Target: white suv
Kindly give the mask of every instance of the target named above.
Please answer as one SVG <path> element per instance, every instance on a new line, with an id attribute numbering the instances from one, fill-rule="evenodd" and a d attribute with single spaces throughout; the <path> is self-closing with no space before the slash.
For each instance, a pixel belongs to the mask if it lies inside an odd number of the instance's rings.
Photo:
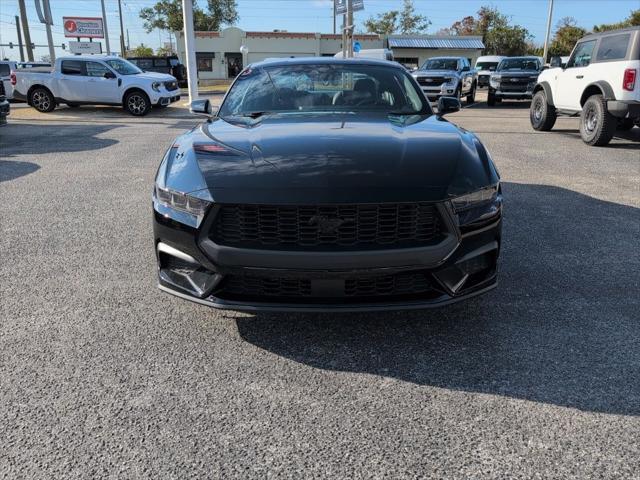
<path id="1" fill-rule="evenodd" d="M 552 68 L 542 72 L 534 89 L 534 95 L 530 110 L 530 121 L 535 130 L 546 131 L 551 130 L 558 115 L 580 116 L 580 131 L 583 141 L 590 145 L 602 146 L 608 144 L 616 130 L 628 130 L 640 122 L 640 33 L 640 27 L 623 29 L 588 35 L 578 41 L 565 67 L 555 67 L 552 61 Z"/>

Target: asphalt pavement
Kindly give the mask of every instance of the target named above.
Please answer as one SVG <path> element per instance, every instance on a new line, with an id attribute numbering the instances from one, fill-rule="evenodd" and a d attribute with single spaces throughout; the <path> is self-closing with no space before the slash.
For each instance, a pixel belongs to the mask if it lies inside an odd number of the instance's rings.
<path id="1" fill-rule="evenodd" d="M 525 101 L 488 108 L 481 102 L 448 118 L 479 135 L 488 147 L 502 175 L 506 207 L 499 287 L 485 296 L 436 310 L 367 314 L 247 314 L 212 310 L 157 291 L 151 225 L 151 189 L 158 162 L 174 137 L 199 122 L 177 105 L 138 120 L 115 108 L 61 108 L 47 115 L 14 104 L 8 127 L 0 127 L 0 478 L 6 478 L 475 478 L 639 479 L 640 461 L 640 127 L 616 138 L 608 148 L 587 147 L 579 138 L 577 119 L 559 119 L 552 133 L 532 131 Z"/>

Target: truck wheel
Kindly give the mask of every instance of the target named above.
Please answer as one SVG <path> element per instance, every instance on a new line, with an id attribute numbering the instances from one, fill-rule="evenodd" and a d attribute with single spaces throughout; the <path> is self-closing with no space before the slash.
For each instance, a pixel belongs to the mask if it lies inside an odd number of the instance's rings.
<path id="1" fill-rule="evenodd" d="M 127 94 L 124 101 L 124 108 L 131 114 L 135 116 L 142 116 L 146 115 L 149 111 L 151 107 L 150 101 L 148 97 L 144 92 L 140 91 L 134 91 Z"/>
<path id="2" fill-rule="evenodd" d="M 37 110 L 41 112 L 46 113 L 50 112 L 54 110 L 56 106 L 55 100 L 52 94 L 47 89 L 43 88 L 35 88 L 31 93 L 29 97 L 29 104 Z"/>
<path id="3" fill-rule="evenodd" d="M 634 120 L 631 118 L 626 118 L 622 119 L 619 119 L 617 123 L 617 130 L 620 131 L 627 131 L 632 129 L 635 124 Z"/>
<path id="4" fill-rule="evenodd" d="M 614 135 L 617 123 L 616 118 L 611 115 L 608 111 L 603 96 L 599 94 L 589 97 L 583 107 L 580 118 L 580 131 L 583 141 L 587 144 L 593 146 L 603 146 L 608 144 Z"/>
<path id="5" fill-rule="evenodd" d="M 554 106 L 549 104 L 544 90 L 539 90 L 534 96 L 530 108 L 530 121 L 533 128 L 538 131 L 548 131 L 552 129 L 556 121 L 557 116 L 556 111 Z"/>
<path id="6" fill-rule="evenodd" d="M 471 89 L 469 93 L 466 97 L 466 101 L 467 105 L 469 105 L 475 102 L 476 86 L 475 82 L 474 84 L 473 82 Z"/>
<path id="7" fill-rule="evenodd" d="M 495 94 L 491 92 L 488 93 L 487 101 L 487 105 L 491 107 L 495 106 L 496 101 Z"/>

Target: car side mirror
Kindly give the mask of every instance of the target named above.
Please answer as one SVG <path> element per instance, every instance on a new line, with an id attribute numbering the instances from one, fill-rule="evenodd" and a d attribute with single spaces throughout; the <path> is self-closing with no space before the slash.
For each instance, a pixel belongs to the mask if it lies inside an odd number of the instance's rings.
<path id="1" fill-rule="evenodd" d="M 116 77 L 116 76 L 113 72 L 109 71 L 108 71 L 104 73 L 103 77 L 107 79 L 115 79 Z"/>
<path id="2" fill-rule="evenodd" d="M 459 100 L 454 97 L 450 97 L 444 96 L 439 98 L 438 103 L 438 116 L 443 116 L 447 114 L 456 112 L 461 109 L 461 104 Z"/>
<path id="3" fill-rule="evenodd" d="M 190 108 L 190 112 L 193 114 L 205 115 L 210 116 L 214 116 L 218 112 L 218 107 L 213 107 L 208 99 L 204 100 L 195 100 L 191 102 Z"/>

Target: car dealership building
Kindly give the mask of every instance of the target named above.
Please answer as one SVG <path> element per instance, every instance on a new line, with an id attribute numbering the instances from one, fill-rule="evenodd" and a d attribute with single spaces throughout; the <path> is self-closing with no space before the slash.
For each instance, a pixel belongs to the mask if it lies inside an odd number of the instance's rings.
<path id="1" fill-rule="evenodd" d="M 342 50 L 342 39 L 340 34 L 323 34 L 319 33 L 275 31 L 269 32 L 255 32 L 245 31 L 236 27 L 230 27 L 221 31 L 195 31 L 196 57 L 199 79 L 204 82 L 232 78 L 247 64 L 257 62 L 267 58 L 313 56 L 331 56 Z M 388 48 L 392 50 L 397 61 L 411 68 L 421 65 L 426 59 L 437 56 L 463 56 L 469 58 L 473 65 L 484 47 L 481 37 L 477 36 L 390 35 L 386 36 L 375 34 L 356 34 L 353 39 L 360 43 L 362 49 L 375 49 Z M 177 38 L 179 59 L 184 62 L 185 57 L 183 37 L 181 33 Z M 240 53 L 240 46 L 246 46 L 245 54 Z"/>

